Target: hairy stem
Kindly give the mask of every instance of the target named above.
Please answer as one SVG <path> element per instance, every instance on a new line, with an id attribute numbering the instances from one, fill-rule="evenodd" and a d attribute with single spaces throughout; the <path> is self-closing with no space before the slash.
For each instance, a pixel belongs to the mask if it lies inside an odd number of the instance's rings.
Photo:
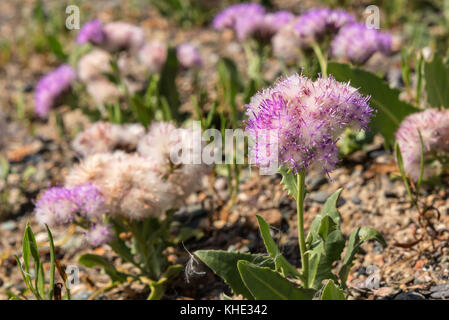
<path id="1" fill-rule="evenodd" d="M 297 202 L 297 210 L 298 232 L 298 238 L 300 250 L 301 259 L 302 267 L 302 275 L 304 279 L 303 287 L 308 288 L 308 278 L 309 264 L 308 255 L 306 252 L 307 248 L 305 243 L 304 220 L 304 210 L 305 188 L 305 171 L 298 171 L 297 176 L 297 194 L 296 198 Z"/>

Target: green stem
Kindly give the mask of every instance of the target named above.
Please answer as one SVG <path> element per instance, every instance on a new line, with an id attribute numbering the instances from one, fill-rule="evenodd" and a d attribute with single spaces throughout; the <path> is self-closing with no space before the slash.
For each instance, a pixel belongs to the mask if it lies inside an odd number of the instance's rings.
<path id="1" fill-rule="evenodd" d="M 147 299 L 148 300 L 159 300 L 164 296 L 165 290 L 165 286 L 162 284 L 154 284 L 150 285 L 150 287 L 151 292 Z"/>
<path id="2" fill-rule="evenodd" d="M 298 238 L 300 250 L 301 259 L 302 267 L 302 275 L 304 279 L 304 283 L 303 284 L 304 288 L 308 288 L 308 276 L 309 266 L 308 253 L 306 253 L 305 235 L 304 228 L 304 210 L 305 188 L 305 171 L 298 171 L 297 176 L 297 194 L 296 198 L 297 202 L 297 210 L 298 232 Z"/>
<path id="3" fill-rule="evenodd" d="M 313 42 L 312 45 L 312 47 L 320 65 L 321 72 L 323 77 L 326 78 L 327 78 L 327 60 L 322 51 L 319 45 L 315 42 Z"/>

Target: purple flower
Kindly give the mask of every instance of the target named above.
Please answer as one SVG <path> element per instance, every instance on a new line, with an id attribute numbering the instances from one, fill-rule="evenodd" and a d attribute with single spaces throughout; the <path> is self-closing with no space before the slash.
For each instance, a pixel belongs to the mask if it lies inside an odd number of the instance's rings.
<path id="1" fill-rule="evenodd" d="M 68 189 L 55 187 L 48 190 L 36 201 L 35 208 L 35 212 L 36 218 L 39 223 L 51 226 L 69 223 L 73 221 L 73 215 L 77 208 L 77 204 L 73 201 L 72 192 Z"/>
<path id="2" fill-rule="evenodd" d="M 237 20 L 249 20 L 265 15 L 265 8 L 259 4 L 255 3 L 242 3 L 231 6 L 227 8 L 217 15 L 213 21 L 213 27 L 217 30 L 221 30 L 227 28 L 234 28 Z"/>
<path id="3" fill-rule="evenodd" d="M 161 42 L 157 41 L 152 41 L 143 46 L 139 51 L 138 54 L 139 61 L 145 66 L 147 67 L 150 72 L 155 73 L 160 72 L 163 68 L 166 61 L 167 55 L 167 48 L 165 44 Z"/>
<path id="4" fill-rule="evenodd" d="M 337 32 L 339 29 L 348 24 L 355 23 L 356 21 L 355 17 L 344 10 L 340 10 L 336 9 L 338 10 L 331 10 L 329 15 L 327 16 L 326 21 L 327 27 L 333 31 L 333 32 Z"/>
<path id="5" fill-rule="evenodd" d="M 229 7 L 220 13 L 214 20 L 213 25 L 216 30 L 230 28 L 234 30 L 239 40 L 243 40 L 252 37 L 262 40 L 269 39 L 282 27 L 290 22 L 294 18 L 293 14 L 287 11 L 280 11 L 273 13 L 266 13 L 264 7 L 255 3 L 245 3 Z"/>
<path id="6" fill-rule="evenodd" d="M 332 10 L 325 8 L 320 8 L 316 9 L 312 9 L 300 16 L 295 25 L 294 29 L 301 39 L 302 46 L 307 46 L 312 42 L 318 41 L 327 33 L 334 33 L 347 24 L 356 22 L 355 18 L 344 10 Z"/>
<path id="7" fill-rule="evenodd" d="M 178 46 L 176 55 L 179 62 L 182 67 L 185 68 L 201 67 L 203 63 L 202 59 L 199 52 L 196 47 L 191 44 L 187 43 L 185 43 Z"/>
<path id="8" fill-rule="evenodd" d="M 295 16 L 291 12 L 287 11 L 276 11 L 278 12 L 270 13 L 266 14 L 263 18 L 256 22 L 253 27 L 252 34 L 256 38 L 265 39 L 269 39 L 273 36 L 283 27 L 289 23 L 293 20 Z"/>
<path id="9" fill-rule="evenodd" d="M 103 213 L 107 212 L 106 211 L 104 203 L 105 201 L 104 197 L 101 193 L 98 188 L 93 185 L 94 184 L 89 183 L 89 184 L 78 186 L 71 189 L 72 195 L 73 200 L 76 205 L 78 213 L 85 217 L 89 219 L 100 219 Z"/>
<path id="10" fill-rule="evenodd" d="M 71 66 L 64 64 L 55 70 L 41 78 L 36 86 L 35 95 L 35 111 L 38 116 L 42 118 L 46 118 L 50 110 L 54 105 L 57 99 L 63 92 L 69 88 L 72 82 L 76 77 L 75 70 Z"/>
<path id="11" fill-rule="evenodd" d="M 87 184 L 71 188 L 65 188 L 53 187 L 46 191 L 37 201 L 35 207 L 35 212 L 37 220 L 42 224 L 46 224 L 50 226 L 64 224 L 72 222 L 75 218 L 75 214 L 77 213 L 89 219 L 95 219 L 99 220 L 105 211 L 104 198 L 99 189 L 91 184 Z"/>
<path id="12" fill-rule="evenodd" d="M 97 224 L 93 224 L 95 225 L 92 225 L 91 229 L 86 232 L 86 239 L 89 244 L 93 246 L 100 246 L 104 244 L 108 243 L 113 240 L 114 236 L 112 229 L 110 225 Z"/>
<path id="13" fill-rule="evenodd" d="M 80 31 L 79 32 L 76 40 L 78 44 L 82 44 L 90 42 L 91 43 L 96 44 L 100 44 L 104 41 L 105 37 L 102 24 L 100 20 L 96 19 L 95 19 L 84 24 Z"/>
<path id="14" fill-rule="evenodd" d="M 427 109 L 424 111 L 412 114 L 406 117 L 402 122 L 395 135 L 396 140 L 399 145 L 403 159 L 404 167 L 405 172 L 415 181 L 419 178 L 421 158 L 421 145 L 418 131 L 420 132 L 423 140 L 424 152 L 424 158 L 425 164 L 423 176 L 425 179 L 440 173 L 442 164 L 437 161 L 437 154 L 442 158 L 449 156 L 449 113 L 446 111 L 439 111 L 435 109 Z"/>
<path id="15" fill-rule="evenodd" d="M 391 51 L 391 35 L 386 33 L 382 33 L 375 29 L 367 28 L 364 24 L 354 23 L 342 28 L 332 42 L 331 47 L 332 55 L 338 58 L 345 58 L 354 63 L 361 64 L 365 62 L 376 52 L 381 52 L 388 55 Z"/>
<path id="16" fill-rule="evenodd" d="M 313 41 L 317 41 L 324 35 L 327 30 L 327 17 L 330 16 L 331 12 L 329 9 L 323 8 L 324 9 L 312 9 L 300 16 L 294 28 L 296 33 L 298 34 L 302 41 L 306 43 Z"/>
<path id="17" fill-rule="evenodd" d="M 278 82 L 273 86 L 260 92 L 253 96 L 250 103 L 246 106 L 248 119 L 246 128 L 249 132 L 253 145 L 250 151 L 252 162 L 258 165 L 265 166 L 274 162 L 291 168 L 295 171 L 304 170 L 317 163 L 326 172 L 332 171 L 335 167 L 338 160 L 338 149 L 336 145 L 339 136 L 345 128 L 362 129 L 366 128 L 374 112 L 368 104 L 368 98 L 363 96 L 347 83 L 339 83 L 331 76 L 327 78 L 320 78 L 314 81 L 299 75 L 293 75 Z"/>

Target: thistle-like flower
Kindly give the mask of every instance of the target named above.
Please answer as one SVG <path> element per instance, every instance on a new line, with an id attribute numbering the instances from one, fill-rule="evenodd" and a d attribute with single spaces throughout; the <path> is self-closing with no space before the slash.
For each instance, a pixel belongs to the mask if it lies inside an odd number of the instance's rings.
<path id="1" fill-rule="evenodd" d="M 93 124 L 88 128 L 78 134 L 72 142 L 72 147 L 76 152 L 84 157 L 98 153 L 104 153 L 113 151 L 117 149 L 122 149 L 130 151 L 135 149 L 139 140 L 145 135 L 145 129 L 139 124 L 131 124 L 119 125 L 101 121 Z"/>
<path id="2" fill-rule="evenodd" d="M 90 220 L 95 220 L 100 221 L 101 217 L 106 211 L 104 204 L 105 200 L 104 197 L 98 188 L 91 183 L 86 184 L 78 186 L 69 190 L 72 194 L 72 200 L 76 205 L 76 211 L 81 215 Z"/>
<path id="3" fill-rule="evenodd" d="M 187 43 L 185 43 L 178 46 L 177 49 L 176 55 L 179 62 L 182 67 L 187 69 L 192 68 L 197 68 L 202 66 L 203 62 L 202 58 L 197 48 L 191 44 Z"/>
<path id="4" fill-rule="evenodd" d="M 36 219 L 42 224 L 46 224 L 50 226 L 66 224 L 73 222 L 78 214 L 90 220 L 96 219 L 98 220 L 105 211 L 104 204 L 104 199 L 98 188 L 91 184 L 86 184 L 73 188 L 65 188 L 53 187 L 48 190 L 36 201 L 35 210 Z"/>
<path id="5" fill-rule="evenodd" d="M 78 76 L 81 81 L 85 82 L 102 79 L 106 79 L 103 73 L 111 72 L 111 68 L 110 64 L 112 56 L 106 51 L 101 49 L 95 49 L 80 58 L 77 67 Z"/>
<path id="6" fill-rule="evenodd" d="M 46 118 L 50 110 L 56 103 L 58 99 L 64 92 L 70 88 L 71 83 L 75 80 L 76 76 L 75 70 L 68 65 L 65 64 L 41 78 L 36 86 L 35 95 L 35 111 L 38 116 L 42 118 Z"/>
<path id="7" fill-rule="evenodd" d="M 92 183 L 100 188 L 105 198 L 105 205 L 110 216 L 122 216 L 137 219 L 164 214 L 166 210 L 178 204 L 175 191 L 176 187 L 171 185 L 165 181 L 158 171 L 156 166 L 151 162 L 151 159 L 146 159 L 135 154 L 129 154 L 119 151 L 111 153 L 96 154 L 88 157 L 77 166 L 71 170 L 66 178 L 66 186 L 71 187 Z"/>
<path id="8" fill-rule="evenodd" d="M 368 104 L 368 98 L 363 96 L 347 83 L 341 83 L 332 78 L 320 78 L 314 81 L 299 75 L 294 75 L 277 82 L 274 86 L 257 93 L 246 107 L 248 117 L 247 128 L 254 143 L 249 153 L 253 163 L 263 166 L 275 163 L 287 166 L 295 171 L 304 170 L 318 163 L 326 173 L 333 170 L 338 160 L 338 149 L 336 145 L 339 136 L 345 128 L 362 129 L 366 128 L 374 112 Z"/>
<path id="9" fill-rule="evenodd" d="M 311 9 L 299 17 L 295 24 L 294 29 L 300 38 L 302 47 L 307 47 L 313 42 L 319 42 L 324 35 L 328 33 L 334 33 L 336 32 L 345 25 L 355 22 L 355 18 L 344 10 L 332 10 L 325 8 L 320 8 L 316 9 Z"/>
<path id="10" fill-rule="evenodd" d="M 224 10 L 215 17 L 213 21 L 213 27 L 217 30 L 221 30 L 227 28 L 234 28 L 238 20 L 248 19 L 252 19 L 254 17 L 259 17 L 265 15 L 265 8 L 259 4 L 255 3 L 242 3 L 240 4 L 232 5 Z"/>
<path id="11" fill-rule="evenodd" d="M 95 247 L 108 243 L 113 240 L 114 236 L 113 231 L 111 225 L 97 224 L 93 224 L 89 230 L 85 234 L 87 242 L 91 245 Z"/>
<path id="12" fill-rule="evenodd" d="M 161 42 L 157 41 L 152 41 L 143 46 L 139 51 L 138 54 L 139 61 L 152 73 L 159 73 L 162 69 L 166 61 L 167 55 L 167 48 L 165 44 Z"/>
<path id="13" fill-rule="evenodd" d="M 35 213 L 37 221 L 42 224 L 46 224 L 50 226 L 66 224 L 73 221 L 73 213 L 77 210 L 77 206 L 73 199 L 73 195 L 70 189 L 54 187 L 46 191 L 35 203 Z"/>
<path id="14" fill-rule="evenodd" d="M 342 28 L 333 40 L 331 44 L 331 51 L 333 56 L 337 58 L 343 58 L 347 59 L 353 63 L 360 64 L 365 62 L 376 52 L 380 52 L 384 54 L 390 54 L 392 39 L 390 34 L 382 33 L 375 29 L 369 29 L 364 24 L 352 23 Z"/>
<path id="15" fill-rule="evenodd" d="M 103 27 L 101 21 L 97 19 L 95 19 L 84 24 L 80 31 L 79 32 L 76 40 L 78 44 L 91 43 L 96 44 L 100 44 L 104 41 L 105 35 L 103 29 Z"/>
<path id="16" fill-rule="evenodd" d="M 121 21 L 106 23 L 103 27 L 103 31 L 105 35 L 104 41 L 102 45 L 108 50 L 114 52 L 118 51 L 125 50 L 132 52 L 136 52 L 143 46 L 145 42 L 145 38 L 143 30 L 139 27 Z"/>
<path id="17" fill-rule="evenodd" d="M 294 17 L 294 15 L 288 11 L 284 10 L 272 13 L 266 13 L 264 7 L 255 3 L 244 3 L 231 6 L 221 12 L 214 20 L 213 25 L 216 30 L 219 30 L 229 28 L 233 29 L 239 40 L 244 40 L 251 37 L 261 40 L 268 40 L 275 34 L 285 25 L 289 23 Z"/>
<path id="18" fill-rule="evenodd" d="M 422 137 L 424 150 L 423 149 L 425 163 L 423 175 L 424 180 L 436 175 L 441 171 L 441 164 L 438 160 L 449 156 L 449 113 L 446 111 L 439 111 L 435 109 L 427 109 L 427 110 L 409 115 L 402 122 L 395 136 L 401 150 L 405 171 L 414 181 L 418 180 L 420 172 L 421 156 L 421 145 L 419 135 L 419 131 Z"/>

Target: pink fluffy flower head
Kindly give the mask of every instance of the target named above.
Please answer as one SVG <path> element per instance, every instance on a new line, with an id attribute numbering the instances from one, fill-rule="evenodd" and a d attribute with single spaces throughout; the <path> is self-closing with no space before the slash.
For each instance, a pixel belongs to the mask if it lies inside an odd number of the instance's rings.
<path id="1" fill-rule="evenodd" d="M 102 24 L 100 20 L 96 19 L 95 19 L 84 24 L 80 31 L 79 32 L 76 40 L 78 44 L 91 43 L 96 44 L 100 44 L 104 41 L 105 35 L 104 33 Z"/>
<path id="2" fill-rule="evenodd" d="M 138 57 L 141 63 L 152 73 L 157 73 L 161 71 L 166 61 L 167 55 L 167 48 L 165 44 L 161 42 L 157 41 L 153 41 L 148 43 L 141 48 L 138 53 Z"/>
<path id="3" fill-rule="evenodd" d="M 275 34 L 285 25 L 289 23 L 294 17 L 294 15 L 288 11 L 283 10 L 272 13 L 266 13 L 264 7 L 255 3 L 244 3 L 231 6 L 226 9 L 216 16 L 213 23 L 214 28 L 218 30 L 229 28 L 233 29 L 239 40 L 244 40 L 251 37 L 261 40 L 268 40 Z"/>
<path id="4" fill-rule="evenodd" d="M 145 39 L 143 30 L 139 27 L 131 24 L 119 21 L 114 22 L 110 22 L 104 25 L 103 31 L 105 35 L 105 39 L 103 43 L 104 47 L 113 52 L 118 51 L 124 50 L 128 50 L 132 52 L 136 52 L 144 45 Z"/>
<path id="5" fill-rule="evenodd" d="M 444 157 L 449 156 L 449 113 L 446 111 L 439 111 L 435 109 L 427 109 L 427 110 L 409 115 L 402 122 L 395 136 L 403 157 L 404 169 L 409 176 L 416 181 L 419 177 L 421 160 L 421 145 L 419 135 L 420 131 L 423 140 L 425 164 L 423 177 L 426 179 L 438 174 L 440 170 L 439 165 L 435 160 L 437 155 Z"/>
<path id="6" fill-rule="evenodd" d="M 139 124 L 127 124 L 121 125 L 100 121 L 95 123 L 94 123 L 76 136 L 72 143 L 72 147 L 76 152 L 84 157 L 94 154 L 109 152 L 119 149 L 130 150 L 130 151 L 135 149 L 139 140 L 144 136 L 145 130 L 143 126 Z"/>
<path id="7" fill-rule="evenodd" d="M 75 80 L 76 76 L 75 70 L 71 66 L 64 64 L 41 78 L 36 86 L 35 93 L 35 111 L 38 116 L 42 118 L 46 118 L 49 112 L 56 102 L 59 97 L 70 87 L 71 83 Z"/>
<path id="8" fill-rule="evenodd" d="M 236 23 L 238 20 L 257 18 L 265 14 L 265 8 L 259 4 L 255 3 L 242 3 L 240 4 L 232 5 L 224 10 L 215 17 L 213 21 L 213 27 L 217 30 L 221 30 L 227 28 L 234 28 Z"/>
<path id="9" fill-rule="evenodd" d="M 202 58 L 197 48 L 193 45 L 189 43 L 183 43 L 185 44 L 180 44 L 177 48 L 177 53 L 176 51 L 177 58 L 179 62 L 182 67 L 187 69 L 192 68 L 197 68 L 202 66 L 203 62 Z"/>
<path id="10" fill-rule="evenodd" d="M 103 196 L 95 186 L 91 184 L 87 184 L 72 188 L 63 188 L 55 187 L 48 190 L 36 201 L 35 208 L 36 219 L 42 224 L 46 224 L 50 226 L 71 223 L 76 218 L 76 214 L 79 214 L 89 219 L 98 219 L 105 212 Z"/>
<path id="11" fill-rule="evenodd" d="M 363 24 L 354 23 L 344 26 L 332 41 L 331 48 L 332 55 L 337 58 L 345 58 L 352 62 L 352 63 L 361 64 L 365 62 L 376 52 L 380 52 L 384 54 L 390 54 L 392 39 L 390 34 L 380 32 L 377 30 L 368 28 Z"/>
<path id="12" fill-rule="evenodd" d="M 273 86 L 263 90 L 254 96 L 246 107 L 248 116 L 247 129 L 254 143 L 250 151 L 253 163 L 264 166 L 275 161 L 296 171 L 305 170 L 315 164 L 319 164 L 325 172 L 331 172 L 335 167 L 338 160 L 338 149 L 336 145 L 339 136 L 345 128 L 362 129 L 366 128 L 374 112 L 368 104 L 368 98 L 363 96 L 347 83 L 339 83 L 331 76 L 327 78 L 320 78 L 314 81 L 300 75 L 294 75 L 279 81 Z"/>
<path id="13" fill-rule="evenodd" d="M 113 231 L 111 225 L 97 224 L 93 224 L 89 230 L 85 234 L 87 242 L 91 245 L 95 247 L 108 243 L 113 240 L 114 236 Z"/>
<path id="14" fill-rule="evenodd" d="M 325 8 L 318 8 L 316 9 L 311 9 L 299 17 L 295 24 L 294 29 L 300 38 L 301 40 L 301 46 L 307 46 L 312 42 L 318 42 L 327 33 L 336 33 L 342 26 L 355 22 L 355 18 L 344 10 L 332 10 Z"/>

